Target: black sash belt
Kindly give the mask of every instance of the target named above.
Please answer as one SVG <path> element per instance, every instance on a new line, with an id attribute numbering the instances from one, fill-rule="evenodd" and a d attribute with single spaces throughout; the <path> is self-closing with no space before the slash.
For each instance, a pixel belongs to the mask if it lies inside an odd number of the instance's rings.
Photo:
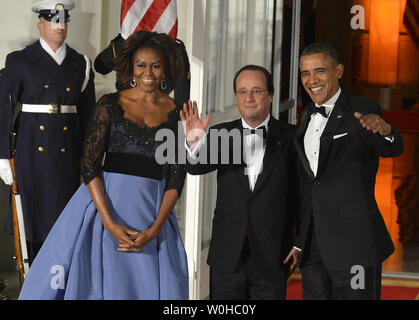
<path id="1" fill-rule="evenodd" d="M 120 153 L 110 152 L 106 152 L 105 162 L 103 166 L 103 171 L 107 172 L 111 172 L 132 175 L 154 179 L 159 180 L 163 179 L 163 173 L 164 167 L 156 163 L 154 158 L 150 158 L 142 155 L 136 154 Z"/>

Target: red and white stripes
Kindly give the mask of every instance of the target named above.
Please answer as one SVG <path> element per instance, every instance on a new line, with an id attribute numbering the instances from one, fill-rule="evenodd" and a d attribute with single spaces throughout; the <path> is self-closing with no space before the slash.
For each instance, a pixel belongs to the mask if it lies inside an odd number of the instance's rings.
<path id="1" fill-rule="evenodd" d="M 121 34 L 124 39 L 128 38 L 133 33 L 138 30 L 156 31 L 161 33 L 165 33 L 172 37 L 176 41 L 178 25 L 177 16 L 177 11 L 176 0 L 122 0 L 121 7 Z"/>

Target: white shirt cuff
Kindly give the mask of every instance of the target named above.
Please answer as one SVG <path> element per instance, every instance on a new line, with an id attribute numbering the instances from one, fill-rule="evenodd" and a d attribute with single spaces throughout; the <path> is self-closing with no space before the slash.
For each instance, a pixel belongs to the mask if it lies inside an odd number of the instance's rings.
<path id="1" fill-rule="evenodd" d="M 190 157 L 194 160 L 196 159 L 200 149 L 205 142 L 206 140 L 206 135 L 203 135 L 195 145 L 191 148 L 188 145 L 186 141 L 186 138 L 184 143 L 185 145 L 185 147 Z"/>
<path id="2" fill-rule="evenodd" d="M 392 134 L 389 136 L 385 136 L 384 138 L 388 141 L 392 143 L 394 143 L 394 135 Z"/>

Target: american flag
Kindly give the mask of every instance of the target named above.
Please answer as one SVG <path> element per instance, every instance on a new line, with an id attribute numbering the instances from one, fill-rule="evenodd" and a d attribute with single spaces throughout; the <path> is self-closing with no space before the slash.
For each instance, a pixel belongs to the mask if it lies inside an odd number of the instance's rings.
<path id="1" fill-rule="evenodd" d="M 124 39 L 128 38 L 133 33 L 138 30 L 156 31 L 161 33 L 165 33 L 172 37 L 174 41 L 176 41 L 178 25 L 176 0 L 122 0 L 121 7 L 121 34 Z"/>

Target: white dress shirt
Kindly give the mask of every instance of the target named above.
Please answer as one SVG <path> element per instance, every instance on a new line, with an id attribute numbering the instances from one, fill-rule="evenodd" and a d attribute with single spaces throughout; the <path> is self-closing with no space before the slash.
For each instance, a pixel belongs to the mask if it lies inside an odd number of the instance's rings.
<path id="1" fill-rule="evenodd" d="M 323 132 L 328 120 L 330 115 L 341 92 L 341 88 L 339 88 L 335 95 L 325 103 L 321 106 L 325 107 L 328 118 L 324 118 L 320 113 L 316 113 L 311 115 L 311 119 L 308 125 L 304 138 L 304 150 L 314 176 L 316 176 L 318 167 L 319 154 L 320 144 L 320 138 Z M 380 133 L 386 140 L 392 143 L 394 142 L 394 135 L 391 134 L 387 136 L 384 136 Z M 315 106 L 318 107 L 322 107 L 316 103 Z"/>
<path id="2" fill-rule="evenodd" d="M 256 134 L 249 134 L 244 136 L 243 146 L 244 150 L 244 160 L 247 165 L 245 169 L 245 173 L 248 177 L 249 185 L 251 192 L 254 189 L 258 176 L 263 170 L 263 161 L 266 145 L 263 140 L 263 136 Z M 268 132 L 268 123 L 270 118 L 269 114 L 268 117 L 257 127 L 259 128 L 263 126 L 266 128 L 266 132 Z M 244 129 L 256 129 L 249 126 L 242 118 L 242 124 Z"/>
<path id="3" fill-rule="evenodd" d="M 56 50 L 58 51 L 54 51 L 42 37 L 40 37 L 40 43 L 43 49 L 55 60 L 58 65 L 61 65 L 66 55 L 66 44 L 64 43 Z"/>
<path id="4" fill-rule="evenodd" d="M 314 176 L 316 176 L 318 167 L 319 154 L 320 146 L 320 138 L 323 132 L 335 104 L 338 99 L 342 89 L 339 88 L 335 95 L 325 103 L 321 106 L 316 103 L 315 106 L 318 107 L 324 106 L 326 110 L 327 118 L 324 117 L 319 113 L 312 114 L 304 138 L 304 150 Z"/>

